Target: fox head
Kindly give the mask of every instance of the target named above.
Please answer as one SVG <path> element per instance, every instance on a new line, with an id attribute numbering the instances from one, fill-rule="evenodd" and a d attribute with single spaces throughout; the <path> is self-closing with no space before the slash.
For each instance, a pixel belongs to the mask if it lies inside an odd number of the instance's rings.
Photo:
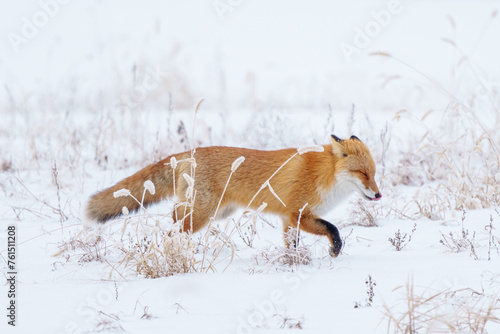
<path id="1" fill-rule="evenodd" d="M 375 181 L 376 166 L 368 147 L 355 136 L 351 136 L 349 139 L 343 140 L 332 134 L 332 152 L 337 158 L 336 168 L 338 177 L 342 179 L 343 182 L 347 182 L 355 186 L 355 188 L 366 200 L 379 200 L 382 196 Z"/>

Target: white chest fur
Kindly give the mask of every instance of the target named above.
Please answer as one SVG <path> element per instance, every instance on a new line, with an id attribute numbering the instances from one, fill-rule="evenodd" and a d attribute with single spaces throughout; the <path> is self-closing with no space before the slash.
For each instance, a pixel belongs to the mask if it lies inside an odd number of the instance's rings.
<path id="1" fill-rule="evenodd" d="M 352 177 L 349 172 L 341 172 L 336 175 L 336 181 L 330 189 L 326 189 L 322 191 L 321 195 L 322 201 L 315 209 L 314 207 L 313 213 L 318 216 L 322 215 L 330 211 L 337 205 L 347 198 L 357 189 L 355 182 L 353 182 Z"/>

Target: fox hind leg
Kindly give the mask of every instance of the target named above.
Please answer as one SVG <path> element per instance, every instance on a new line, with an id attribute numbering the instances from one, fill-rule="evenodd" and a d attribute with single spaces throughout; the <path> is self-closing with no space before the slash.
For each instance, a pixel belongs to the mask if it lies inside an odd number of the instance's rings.
<path id="1" fill-rule="evenodd" d="M 212 211 L 205 211 L 196 207 L 192 210 L 190 206 L 183 205 L 179 205 L 175 211 L 174 209 L 173 218 L 174 222 L 182 224 L 181 231 L 194 233 L 200 230 L 207 225 L 211 217 L 210 212 Z"/>
<path id="2" fill-rule="evenodd" d="M 174 207 L 173 218 L 174 222 L 182 223 L 181 229 L 182 231 L 195 233 L 207 225 L 214 214 L 217 206 L 217 200 L 208 200 L 210 197 L 200 191 L 197 195 L 192 207 L 190 203 L 182 202 L 178 204 Z"/>

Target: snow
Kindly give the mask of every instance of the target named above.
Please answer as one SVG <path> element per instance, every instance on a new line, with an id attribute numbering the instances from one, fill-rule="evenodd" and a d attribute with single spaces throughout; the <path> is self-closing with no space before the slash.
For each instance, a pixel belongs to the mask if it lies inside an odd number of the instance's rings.
<path id="1" fill-rule="evenodd" d="M 172 332 L 195 333 L 377 333 L 396 332 L 393 322 L 388 330 L 387 307 L 396 316 L 405 313 L 407 284 L 412 281 L 416 295 L 440 295 L 423 307 L 424 313 L 433 314 L 430 308 L 439 305 L 436 319 L 454 319 L 460 307 L 494 305 L 493 315 L 500 318 L 498 296 L 500 292 L 500 215 L 497 204 L 499 167 L 498 146 L 500 67 L 498 3 L 491 1 L 232 1 L 91 1 L 33 0 L 12 2 L 0 14 L 0 74 L 4 89 L 0 96 L 0 224 L 1 273 L 8 279 L 7 226 L 17 226 L 17 327 L 7 325 L 8 283 L 0 285 L 0 305 L 4 310 L 1 333 L 159 333 Z M 78 261 L 81 249 L 55 255 L 84 229 L 82 209 L 89 195 L 113 184 L 150 163 L 193 146 L 222 145 L 266 149 L 327 144 L 331 133 L 343 138 L 355 134 L 370 147 L 377 163 L 377 182 L 384 197 L 376 203 L 360 202 L 358 193 L 321 217 L 337 225 L 346 244 L 339 258 L 330 258 L 327 239 L 301 233 L 300 243 L 310 251 L 311 263 L 292 266 L 264 259 L 282 252 L 282 229 L 278 216 L 257 215 L 255 240 L 250 248 L 236 232 L 231 236 L 236 256 L 229 266 L 227 246 L 213 272 L 199 272 L 149 279 L 120 264 L 120 238 L 124 217 L 99 228 L 89 226 L 107 241 L 105 261 Z M 166 201 L 147 210 L 166 227 L 173 202 Z M 371 31 L 366 47 L 356 35 L 378 22 L 380 30 Z M 25 37 L 23 27 L 45 16 L 49 19 Z M 442 243 L 451 235 L 464 245 L 459 253 Z M 398 252 L 389 240 L 399 231 L 406 238 Z M 418 332 L 442 329 L 443 323 L 428 321 Z M 215 226 L 222 232 L 231 231 L 233 222 L 220 219 Z M 367 301 L 367 277 L 375 281 L 373 301 Z M 360 50 L 347 59 L 340 46 L 348 44 Z M 485 328 L 490 333 L 500 332 L 500 324 L 490 321 Z M 13 48 L 12 33 L 28 41 Z M 127 232 L 144 216 L 132 215 Z M 194 120 L 193 105 L 205 97 Z M 192 236 L 197 243 L 207 231 Z M 241 209 L 230 216 L 237 220 L 242 214 Z M 465 203 L 465 211 L 454 204 Z"/>

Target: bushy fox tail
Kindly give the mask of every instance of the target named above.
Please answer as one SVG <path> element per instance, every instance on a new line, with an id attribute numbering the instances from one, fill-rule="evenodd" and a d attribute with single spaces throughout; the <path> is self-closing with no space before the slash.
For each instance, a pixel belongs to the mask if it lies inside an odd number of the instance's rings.
<path id="1" fill-rule="evenodd" d="M 133 175 L 124 179 L 113 186 L 95 194 L 89 200 L 85 209 L 85 216 L 87 221 L 93 221 L 103 223 L 113 218 L 121 215 L 124 206 L 131 212 L 140 208 L 138 201 L 141 202 L 144 193 L 144 197 L 143 205 L 146 206 L 160 201 L 165 198 L 173 195 L 173 191 L 172 168 L 163 164 L 169 160 L 165 159 L 157 163 L 152 164 L 139 171 Z M 144 183 L 149 180 L 154 183 L 155 190 L 153 195 L 149 191 L 145 191 Z M 115 198 L 114 193 L 123 189 L 129 190 L 130 195 L 126 196 L 120 196 Z"/>

